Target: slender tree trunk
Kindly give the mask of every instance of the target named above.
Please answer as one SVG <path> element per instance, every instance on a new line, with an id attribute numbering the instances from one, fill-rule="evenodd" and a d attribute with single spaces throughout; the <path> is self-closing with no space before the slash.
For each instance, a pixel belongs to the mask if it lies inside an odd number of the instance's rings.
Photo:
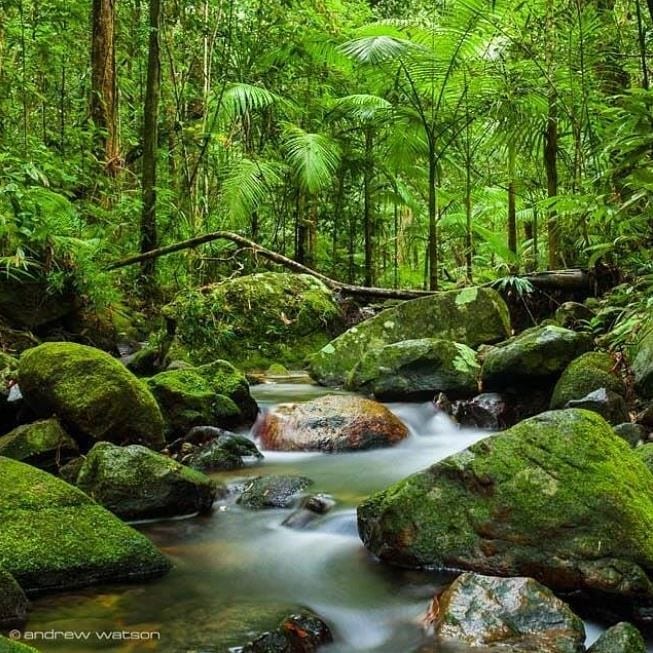
<path id="1" fill-rule="evenodd" d="M 653 22 L 653 0 L 647 0 L 647 5 L 649 12 L 649 13 L 651 19 L 652 24 Z M 638 2 L 640 2 L 640 0 L 635 0 Z"/>
<path id="2" fill-rule="evenodd" d="M 365 276 L 364 285 L 372 287 L 375 283 L 375 271 L 374 249 L 375 225 L 374 210 L 372 204 L 373 162 L 373 136 L 371 128 L 367 127 L 365 130 L 365 150 L 364 177 L 363 181 L 364 185 L 364 239 L 365 261 Z"/>
<path id="3" fill-rule="evenodd" d="M 431 137 L 429 140 L 429 175 L 428 208 L 429 231 L 428 240 L 428 254 L 427 258 L 428 264 L 428 289 L 433 291 L 438 290 L 438 245 L 437 222 L 438 215 L 437 200 L 437 162 L 436 158 L 435 145 Z"/>
<path id="4" fill-rule="evenodd" d="M 516 182 L 515 178 L 516 174 L 516 156 L 514 144 L 511 141 L 508 145 L 508 237 L 508 247 L 513 254 L 517 255 L 517 239 L 516 198 Z M 514 267 L 515 273 L 518 269 L 518 265 Z"/>
<path id="5" fill-rule="evenodd" d="M 158 118 L 160 94 L 160 41 L 161 7 L 160 0 L 150 0 L 149 13 L 149 28 L 148 65 L 144 108 L 143 135 L 143 165 L 142 178 L 143 204 L 141 220 L 141 251 L 145 252 L 157 248 L 157 232 L 156 200 L 158 133 Z M 143 261 L 142 270 L 143 276 L 151 281 L 154 273 L 154 261 Z"/>
<path id="6" fill-rule="evenodd" d="M 549 91 L 547 124 L 544 145 L 544 159 L 547 184 L 547 197 L 552 198 L 558 194 L 558 172 L 557 167 L 558 145 L 558 132 L 557 99 L 555 91 Z M 556 269 L 560 266 L 560 234 L 557 211 L 550 206 L 548 216 L 547 224 L 549 259 L 549 268 Z"/>
<path id="7" fill-rule="evenodd" d="M 92 7 L 91 81 L 90 115 L 96 129 L 97 149 L 97 157 L 105 160 L 105 167 L 108 174 L 115 175 L 120 167 L 118 124 L 118 104 L 116 70 L 116 8 L 117 0 L 93 0 Z"/>

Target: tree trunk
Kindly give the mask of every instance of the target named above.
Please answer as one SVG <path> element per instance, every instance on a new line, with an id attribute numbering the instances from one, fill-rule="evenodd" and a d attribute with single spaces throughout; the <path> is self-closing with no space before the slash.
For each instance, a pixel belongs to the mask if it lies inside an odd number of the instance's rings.
<path id="1" fill-rule="evenodd" d="M 508 146 L 508 238 L 508 247 L 513 254 L 517 255 L 517 230 L 516 207 L 516 189 L 515 170 L 516 156 L 514 144 L 511 141 Z M 518 266 L 514 266 L 514 271 L 518 271 Z"/>
<path id="2" fill-rule="evenodd" d="M 429 290 L 434 291 L 438 290 L 438 245 L 437 222 L 437 166 L 435 146 L 430 138 L 429 149 L 429 174 L 428 207 L 429 233 L 428 240 L 428 277 L 429 281 L 428 286 Z"/>
<path id="3" fill-rule="evenodd" d="M 148 61 L 143 129 L 143 161 L 142 180 L 143 202 L 140 231 L 141 252 L 146 252 L 157 248 L 156 188 L 157 176 L 158 116 L 160 93 L 160 41 L 161 7 L 160 0 L 150 0 L 149 13 L 149 34 Z M 150 281 L 154 273 L 154 259 L 142 261 L 142 275 Z"/>
<path id="4" fill-rule="evenodd" d="M 558 172 L 557 168 L 558 138 L 557 97 L 555 91 L 549 91 L 548 107 L 548 113 L 544 143 L 544 158 L 547 183 L 547 197 L 552 198 L 558 194 Z M 554 207 L 549 207 L 547 224 L 549 259 L 549 269 L 557 269 L 560 265 L 560 235 L 557 212 Z"/>
<path id="5" fill-rule="evenodd" d="M 107 173 L 114 176 L 120 168 L 118 124 L 118 105 L 116 71 L 116 0 L 93 0 L 92 7 L 91 81 L 90 115 L 96 130 L 98 158 L 104 159 Z"/>
<path id="6" fill-rule="evenodd" d="M 363 181 L 364 185 L 364 239 L 365 261 L 365 278 L 364 285 L 369 286 L 373 286 L 375 282 L 374 237 L 374 212 L 372 204 L 373 162 L 373 137 L 371 128 L 367 127 L 365 130 L 365 146 L 364 177 Z"/>

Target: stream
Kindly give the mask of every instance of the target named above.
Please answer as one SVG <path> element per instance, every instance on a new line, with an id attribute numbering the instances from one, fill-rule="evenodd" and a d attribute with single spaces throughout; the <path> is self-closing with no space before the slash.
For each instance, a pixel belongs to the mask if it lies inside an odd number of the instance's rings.
<path id="1" fill-rule="evenodd" d="M 173 561 L 176 568 L 166 577 L 146 584 L 93 588 L 35 600 L 27 627 L 31 632 L 74 631 L 79 639 L 64 639 L 63 635 L 32 642 L 41 651 L 177 652 L 220 653 L 236 650 L 233 643 L 244 643 L 279 612 L 279 618 L 298 605 L 312 609 L 330 624 L 335 641 L 324 653 L 414 653 L 427 641 L 420 624 L 432 595 L 449 580 L 439 573 L 398 570 L 380 564 L 368 555 L 357 536 L 355 506 L 370 494 L 487 436 L 485 432 L 457 429 L 446 418 L 436 415 L 429 404 L 388 404 L 390 408 L 410 427 L 411 435 L 405 442 L 391 449 L 333 455 L 305 453 L 267 453 L 262 465 L 217 476 L 222 479 L 264 474 L 299 474 L 313 479 L 312 492 L 329 494 L 338 501 L 335 508 L 299 531 L 281 525 L 292 510 L 247 511 L 227 500 L 218 504 L 213 515 L 138 525 Z M 281 402 L 307 400 L 333 391 L 301 384 L 262 384 L 251 389 L 263 409 Z M 122 630 L 142 634 L 127 641 L 111 640 L 109 633 Z M 588 623 L 588 643 L 594 640 L 601 631 Z"/>

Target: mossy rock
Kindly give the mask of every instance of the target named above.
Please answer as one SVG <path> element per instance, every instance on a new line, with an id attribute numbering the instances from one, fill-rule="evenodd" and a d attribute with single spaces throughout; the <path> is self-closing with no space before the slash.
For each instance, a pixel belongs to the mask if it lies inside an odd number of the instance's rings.
<path id="1" fill-rule="evenodd" d="M 56 415 L 74 437 L 94 441 L 104 440 L 119 443 L 141 443 L 154 447 L 163 445 L 163 419 L 157 403 L 146 385 L 127 370 L 119 361 L 102 351 L 79 344 L 58 342 L 44 344 L 23 353 L 19 365 L 19 384 L 25 400 L 36 413 L 45 417 Z"/>
<path id="2" fill-rule="evenodd" d="M 646 443 L 634 449 L 634 453 L 642 460 L 649 470 L 653 473 L 653 443 Z"/>
<path id="3" fill-rule="evenodd" d="M 0 457 L 0 478 L 4 479 L 0 487 L 0 567 L 11 573 L 26 592 L 61 591 L 98 584 L 141 580 L 162 575 L 170 569 L 170 563 L 147 538 L 125 524 L 82 492 L 45 472 L 20 462 Z"/>
<path id="4" fill-rule="evenodd" d="M 575 358 L 591 349 L 593 340 L 590 335 L 576 332 L 553 325 L 531 328 L 486 352 L 482 370 L 483 385 L 486 390 L 498 390 L 528 384 L 535 384 L 556 379 Z"/>
<path id="5" fill-rule="evenodd" d="M 649 329 L 633 348 L 632 355 L 632 368 L 636 390 L 644 397 L 649 398 L 653 398 L 653 329 Z"/>
<path id="6" fill-rule="evenodd" d="M 22 589 L 11 574 L 0 568 L 0 628 L 14 627 L 23 624 L 26 618 L 28 606 L 28 601 Z"/>
<path id="7" fill-rule="evenodd" d="M 619 605 L 633 612 L 633 618 L 641 618 L 653 603 L 653 539 L 649 536 L 653 527 L 653 476 L 642 461 L 599 415 L 582 409 L 546 412 L 488 438 L 368 498 L 358 509 L 358 530 L 366 547 L 385 562 L 406 567 L 455 568 L 493 575 L 530 576 L 554 590 L 588 592 L 596 601 Z"/>
<path id="8" fill-rule="evenodd" d="M 96 501 L 121 518 L 131 520 L 169 517 L 209 512 L 218 494 L 219 486 L 202 473 L 139 445 L 120 447 L 104 441 L 95 445 L 86 458 L 77 475 L 76 485 Z"/>
<path id="9" fill-rule="evenodd" d="M 207 425 L 227 428 L 254 423 L 259 408 L 251 395 L 246 377 L 238 370 L 226 361 L 216 361 L 210 364 L 195 368 L 180 369 L 163 372 L 149 379 L 148 384 L 162 411 L 166 421 L 169 434 L 174 437 L 183 435 L 193 427 Z"/>
<path id="10" fill-rule="evenodd" d="M 22 643 L 18 641 L 12 640 L 1 635 L 0 636 L 0 653 L 40 653 L 37 649 Z"/>
<path id="11" fill-rule="evenodd" d="M 583 622 L 570 608 L 547 588 L 529 577 L 504 578 L 465 573 L 458 577 L 436 601 L 437 613 L 434 632 L 440 641 L 453 645 L 511 652 L 526 651 L 545 653 L 584 653 L 585 630 Z"/>
<path id="12" fill-rule="evenodd" d="M 301 492 L 314 483 L 306 477 L 281 475 L 258 476 L 247 481 L 237 503 L 248 509 L 257 510 L 275 508 L 283 509 L 292 507 L 297 501 Z"/>
<path id="13" fill-rule="evenodd" d="M 76 442 L 66 433 L 58 419 L 52 418 L 20 426 L 0 438 L 0 455 L 20 461 L 52 472 L 80 454 L 79 449 Z"/>
<path id="14" fill-rule="evenodd" d="M 646 653 L 647 649 L 646 644 L 641 634 L 637 628 L 630 623 L 622 622 L 613 626 L 603 633 L 597 641 L 589 648 L 588 653 Z"/>
<path id="15" fill-rule="evenodd" d="M 354 368 L 347 381 L 346 388 L 371 394 L 380 399 L 429 399 L 441 392 L 454 396 L 470 396 L 478 391 L 478 379 L 480 368 L 475 351 L 465 345 L 446 340 L 432 339 L 418 339 L 399 342 L 369 351 Z"/>
<path id="16" fill-rule="evenodd" d="M 403 341 L 430 338 L 450 340 L 474 347 L 486 343 L 498 342 L 510 336 L 510 320 L 507 306 L 499 294 L 493 289 L 472 287 L 459 291 L 444 292 L 398 304 L 355 326 L 328 344 L 310 358 L 310 372 L 319 383 L 326 385 L 342 385 L 367 352 L 382 348 L 387 345 Z"/>
<path id="17" fill-rule="evenodd" d="M 165 315 L 176 323 L 176 346 L 170 350 L 184 349 L 193 363 L 198 364 L 224 357 L 245 369 L 265 368 L 275 361 L 288 366 L 300 366 L 305 356 L 328 342 L 340 322 L 340 312 L 332 292 L 320 281 L 308 275 L 289 273 L 264 272 L 232 279 L 204 288 L 183 293 L 164 309 Z"/>
<path id="18" fill-rule="evenodd" d="M 289 370 L 283 365 L 279 363 L 273 363 L 268 367 L 266 371 L 266 375 L 271 376 L 288 376 Z"/>
<path id="19" fill-rule="evenodd" d="M 600 352 L 587 352 L 571 362 L 562 374 L 555 387 L 550 405 L 552 409 L 563 408 L 570 400 L 579 400 L 592 392 L 601 388 L 605 388 L 623 396 L 626 390 L 623 382 L 614 371 L 614 361 L 609 354 Z"/>

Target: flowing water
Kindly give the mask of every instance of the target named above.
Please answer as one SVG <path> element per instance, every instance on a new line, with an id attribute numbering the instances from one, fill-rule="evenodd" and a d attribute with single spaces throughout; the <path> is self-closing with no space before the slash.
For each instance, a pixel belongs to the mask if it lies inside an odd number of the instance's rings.
<path id="1" fill-rule="evenodd" d="M 431 598 L 448 580 L 440 574 L 398 570 L 379 564 L 366 553 L 356 533 L 355 506 L 366 496 L 467 446 L 488 434 L 475 431 L 459 430 L 425 404 L 392 404 L 388 406 L 410 427 L 411 437 L 396 448 L 338 455 L 269 453 L 261 465 L 230 475 L 234 478 L 265 473 L 299 474 L 313 479 L 312 491 L 332 495 L 338 502 L 334 509 L 300 531 L 281 525 L 291 510 L 246 511 L 227 499 L 211 516 L 144 524 L 138 526 L 175 562 L 175 568 L 167 577 L 143 585 L 98 588 L 36 600 L 27 628 L 54 639 L 34 642 L 41 651 L 168 651 L 227 652 L 288 611 L 288 607 L 305 606 L 322 616 L 332 628 L 336 642 L 324 653 L 414 653 L 425 641 L 421 621 Z M 283 401 L 303 401 L 327 392 L 311 385 L 267 384 L 252 388 L 263 409 Z M 107 639 L 117 630 L 141 635 L 128 641 Z M 598 635 L 598 629 L 588 626 L 589 642 Z M 64 631 L 74 632 L 81 640 L 65 639 Z"/>

